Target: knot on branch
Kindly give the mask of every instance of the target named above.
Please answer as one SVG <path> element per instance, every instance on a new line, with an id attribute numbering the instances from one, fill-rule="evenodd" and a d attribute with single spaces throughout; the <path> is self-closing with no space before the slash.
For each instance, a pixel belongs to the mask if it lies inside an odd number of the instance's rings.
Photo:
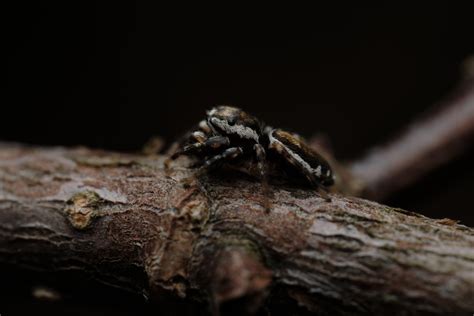
<path id="1" fill-rule="evenodd" d="M 212 247 L 212 243 L 205 246 L 204 253 L 200 256 L 198 265 L 200 266 L 194 280 L 203 285 L 208 289 L 214 315 L 223 314 L 244 315 L 253 314 L 260 309 L 269 292 L 269 286 L 272 281 L 272 271 L 263 264 L 262 258 L 253 244 L 247 240 L 238 238 L 238 240 L 226 239 L 218 242 L 219 246 Z M 202 265 L 207 261 L 207 269 Z"/>
<path id="2" fill-rule="evenodd" d="M 97 214 L 97 206 L 101 203 L 102 199 L 96 192 L 90 191 L 85 191 L 74 194 L 67 202 L 67 205 L 65 210 L 68 215 L 69 222 L 71 223 L 73 227 L 80 230 L 85 229 L 90 226 L 92 220 Z"/>
<path id="3" fill-rule="evenodd" d="M 262 263 L 256 255 L 244 249 L 233 248 L 221 251 L 218 255 L 214 274 L 212 277 L 211 284 L 214 300 L 218 304 L 239 298 L 252 296 L 260 301 L 264 296 L 265 290 L 272 280 L 272 273 Z"/>

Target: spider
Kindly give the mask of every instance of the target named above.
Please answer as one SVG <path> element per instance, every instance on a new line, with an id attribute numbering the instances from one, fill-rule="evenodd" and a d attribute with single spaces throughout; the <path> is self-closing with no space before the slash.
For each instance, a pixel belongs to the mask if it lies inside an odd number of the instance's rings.
<path id="1" fill-rule="evenodd" d="M 326 192 L 328 187 L 334 184 L 334 174 L 328 162 L 319 154 L 308 146 L 300 136 L 281 129 L 275 129 L 266 125 L 255 117 L 238 108 L 230 106 L 217 106 L 207 112 L 207 118 L 199 123 L 197 129 L 188 133 L 185 138 L 184 144 L 171 156 L 165 164 L 167 168 L 170 162 L 182 155 L 194 156 L 198 159 L 200 166 L 198 172 L 203 172 L 225 161 L 234 163 L 242 159 L 251 159 L 256 165 L 258 175 L 264 183 L 264 189 L 267 185 L 267 157 L 280 156 L 290 166 L 307 179 L 311 185 L 317 188 L 320 193 L 326 200 L 331 201 Z M 267 155 L 267 152 L 274 155 Z"/>

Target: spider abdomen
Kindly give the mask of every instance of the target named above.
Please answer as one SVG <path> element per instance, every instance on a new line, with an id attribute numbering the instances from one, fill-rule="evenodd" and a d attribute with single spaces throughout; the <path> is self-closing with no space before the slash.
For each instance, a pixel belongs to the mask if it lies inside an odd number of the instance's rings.
<path id="1" fill-rule="evenodd" d="M 328 163 L 322 156 L 312 149 L 296 135 L 280 129 L 269 131 L 269 148 L 274 150 L 284 157 L 287 162 L 303 172 L 306 177 L 312 182 L 317 182 L 323 185 L 328 186 L 334 184 L 333 173 Z"/>

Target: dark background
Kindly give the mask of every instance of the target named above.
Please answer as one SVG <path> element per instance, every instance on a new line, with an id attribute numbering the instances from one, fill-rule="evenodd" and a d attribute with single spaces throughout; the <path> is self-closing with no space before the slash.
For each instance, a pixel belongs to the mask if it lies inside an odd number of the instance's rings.
<path id="1" fill-rule="evenodd" d="M 460 82 L 460 63 L 474 51 L 474 26 L 471 10 L 466 7 L 438 6 L 434 3 L 421 7 L 390 5 L 371 7 L 354 6 L 301 8 L 298 13 L 284 8 L 255 9 L 191 7 L 183 3 L 181 8 L 127 4 L 78 4 L 66 0 L 61 4 L 12 4 L 1 10 L 3 26 L 1 39 L 6 82 L 1 89 L 0 140 L 46 145 L 87 146 L 123 151 L 138 151 L 150 136 L 159 135 L 171 140 L 203 117 L 205 110 L 216 104 L 231 104 L 240 106 L 274 126 L 288 127 L 306 136 L 321 132 L 329 137 L 337 157 L 346 160 L 360 156 L 372 146 L 384 142 L 450 92 Z M 474 226 L 474 214 L 469 199 L 474 193 L 473 149 L 416 184 L 399 193 L 386 203 L 435 217 L 459 219 L 464 224 Z"/>

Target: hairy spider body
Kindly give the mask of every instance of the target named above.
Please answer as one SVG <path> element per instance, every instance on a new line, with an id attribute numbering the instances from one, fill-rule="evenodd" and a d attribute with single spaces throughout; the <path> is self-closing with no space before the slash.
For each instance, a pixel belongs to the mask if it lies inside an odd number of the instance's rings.
<path id="1" fill-rule="evenodd" d="M 328 162 L 320 155 L 308 146 L 300 136 L 280 129 L 274 129 L 264 124 L 255 117 L 238 108 L 229 106 L 218 106 L 207 112 L 207 118 L 199 123 L 197 130 L 190 132 L 185 138 L 185 144 L 170 157 L 170 161 L 181 155 L 190 155 L 199 158 L 201 171 L 205 170 L 223 161 L 234 161 L 238 158 L 250 157 L 256 162 L 259 175 L 264 182 L 265 189 L 267 174 L 266 167 L 267 151 L 274 153 L 292 166 L 314 186 L 323 190 L 321 193 L 328 199 L 325 189 L 334 183 L 334 175 Z"/>
<path id="2" fill-rule="evenodd" d="M 272 149 L 279 153 L 286 161 L 297 169 L 313 184 L 317 185 L 330 186 L 334 184 L 334 178 L 331 168 L 325 159 L 311 148 L 300 138 L 286 131 L 279 129 L 271 130 L 268 135 L 269 139 L 269 149 Z"/>

